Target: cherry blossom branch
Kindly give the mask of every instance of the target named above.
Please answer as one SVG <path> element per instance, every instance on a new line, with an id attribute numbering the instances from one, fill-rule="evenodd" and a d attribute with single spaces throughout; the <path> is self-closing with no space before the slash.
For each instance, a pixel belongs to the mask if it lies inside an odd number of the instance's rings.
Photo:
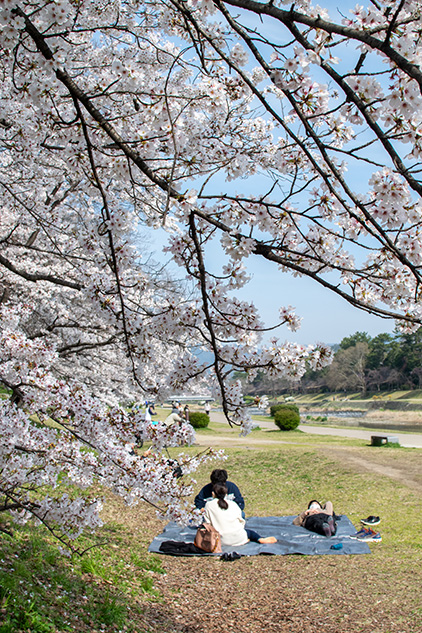
<path id="1" fill-rule="evenodd" d="M 90 349 L 95 349 L 103 347 L 107 347 L 118 340 L 117 335 L 113 335 L 107 339 L 100 341 L 89 343 L 84 343 L 80 341 L 73 343 L 61 346 L 57 348 L 59 355 L 65 355 L 68 353 L 73 353 L 82 351 Z"/>
<path id="2" fill-rule="evenodd" d="M 333 69 L 325 60 L 321 59 L 320 65 L 323 70 L 341 87 L 345 94 L 348 102 L 354 103 L 365 119 L 368 125 L 382 144 L 398 171 L 418 194 L 422 196 L 422 186 L 420 182 L 413 178 L 409 171 L 379 125 L 374 120 L 369 111 L 368 105 L 363 102 L 347 83 L 342 76 Z M 311 44 L 300 32 L 293 24 L 288 27 L 299 43 L 307 50 L 311 50 L 317 52 L 315 46 Z M 319 142 L 318 135 L 312 131 L 312 137 L 319 147 L 322 153 L 323 144 Z M 310 130 L 309 121 L 301 115 L 302 122 L 306 125 L 307 129 Z M 367 220 L 373 220 L 368 213 L 364 211 Z M 375 225 L 377 230 L 382 233 L 382 229 L 379 225 Z M 386 240 L 391 248 L 393 246 L 390 240 Z M 288 98 L 293 101 L 292 96 L 289 92 Z M 337 170 L 336 177 L 342 179 Z M 299 108 L 295 107 L 296 111 L 301 114 Z M 327 156 L 324 149 L 324 158 Z"/>
<path id="3" fill-rule="evenodd" d="M 198 272 L 202 302 L 202 306 L 204 313 L 206 326 L 210 336 L 210 342 L 214 355 L 213 368 L 221 391 L 223 410 L 228 421 L 231 426 L 236 423 L 232 421 L 225 396 L 225 381 L 220 366 L 220 354 L 216 336 L 214 330 L 212 318 L 208 306 L 208 299 L 206 275 L 206 270 L 198 234 L 195 223 L 195 217 L 193 212 L 189 217 L 189 226 L 190 232 L 195 249 L 195 252 L 198 264 Z"/>
<path id="4" fill-rule="evenodd" d="M 165 191 L 170 191 L 172 196 L 176 199 L 183 200 L 183 196 L 171 188 L 166 180 L 160 177 L 153 171 L 148 166 L 142 158 L 121 137 L 110 123 L 92 103 L 92 101 L 78 86 L 65 70 L 58 68 L 54 71 L 56 76 L 66 87 L 73 98 L 82 103 L 85 109 L 115 143 L 151 181 L 158 185 Z M 39 50 L 46 60 L 53 60 L 54 56 L 45 39 L 28 17 L 18 6 L 13 11 L 25 20 L 26 30 L 33 40 Z"/>
<path id="5" fill-rule="evenodd" d="M 387 319 L 401 319 L 413 323 L 420 323 L 421 319 L 383 309 L 377 306 L 371 306 L 360 300 L 348 294 L 316 273 L 276 253 L 273 248 L 262 243 L 255 242 L 253 252 L 262 256 L 266 259 L 277 263 L 309 277 L 313 279 L 326 288 L 338 295 L 352 305 L 369 313 L 374 314 Z M 240 233 L 233 233 L 229 226 L 207 214 L 195 209 L 192 213 L 212 224 L 221 230 L 227 233 L 231 233 L 234 238 L 240 240 L 248 237 Z"/>
<path id="6" fill-rule="evenodd" d="M 133 354 L 131 339 L 127 326 L 126 309 L 121 283 L 118 263 L 115 250 L 113 235 L 111 230 L 107 228 L 107 234 L 112 261 L 111 268 L 116 282 L 121 311 L 121 320 L 123 328 L 127 351 L 131 361 L 133 377 L 138 384 L 146 391 L 139 380 L 136 370 L 136 363 Z M 78 100 L 74 98 L 75 108 L 82 126 L 87 148 L 92 171 L 96 185 L 101 195 L 103 202 L 103 208 L 108 224 L 111 218 L 106 194 L 99 178 L 93 154 L 93 150 L 86 124 L 79 105 Z"/>
<path id="7" fill-rule="evenodd" d="M 303 142 L 283 123 L 284 127 L 310 159 L 315 169 L 322 177 L 328 188 L 353 218 L 368 229 L 368 222 L 376 230 L 371 232 L 373 236 L 384 245 L 404 264 L 413 272 L 419 285 L 422 281 L 422 277 L 420 272 L 398 248 L 349 187 L 338 169 L 328 155 L 327 150 L 320 138 L 311 126 L 309 121 L 298 105 L 292 93 L 286 87 L 282 87 L 283 92 L 291 104 L 307 132 L 316 145 L 325 163 L 347 195 L 364 216 L 364 220 L 358 217 L 339 195 L 327 176 L 313 158 Z M 400 173 L 405 176 L 409 184 L 422 196 L 422 186 L 409 175 L 402 162 L 390 143 L 386 140 L 382 131 L 367 113 L 366 108 L 340 76 L 327 64 L 321 61 L 321 67 L 333 76 L 346 93 L 349 99 L 359 105 L 368 123 L 383 143 Z M 213 0 L 232 27 L 242 38 L 251 50 L 272 81 L 272 70 L 246 32 L 236 24 L 220 0 Z M 257 96 L 261 95 L 254 87 L 243 72 L 232 64 L 226 55 L 210 40 L 210 42 L 228 64 L 240 74 Z M 287 25 L 298 40 L 306 48 L 315 50 L 288 20 Z M 280 124 L 283 120 L 267 103 L 265 99 L 261 98 L 261 102 Z"/>
<path id="8" fill-rule="evenodd" d="M 156 174 L 145 168 L 146 166 L 137 153 L 133 152 L 129 146 L 117 135 L 112 127 L 92 104 L 90 99 L 80 90 L 64 71 L 55 70 L 57 77 L 63 82 L 74 97 L 79 100 L 101 126 L 116 142 L 126 155 L 132 159 L 149 178 L 176 199 L 180 200 L 184 197 L 174 191 L 167 181 L 159 178 Z M 317 143 L 324 156 L 336 177 L 342 184 L 348 194 L 371 223 L 375 223 L 373 219 L 366 211 L 353 194 L 346 186 L 337 170 L 328 158 L 322 145 L 313 133 L 306 120 L 302 115 L 302 121 Z M 320 173 L 333 195 L 344 205 L 345 201 L 339 198 L 338 194 L 331 184 L 328 177 L 321 169 L 303 143 L 288 130 L 293 139 L 304 151 L 316 170 Z M 52 54 L 39 32 L 29 22 L 28 17 L 26 21 L 27 29 L 41 51 L 47 59 L 52 59 Z M 396 256 L 413 270 L 414 275 L 416 270 L 400 251 L 396 249 L 393 242 L 389 238 L 386 242 L 387 247 L 393 250 Z M 378 240 L 383 235 L 382 231 L 376 231 L 373 236 Z M 349 208 L 348 212 L 359 222 L 363 222 Z M 279 116 L 272 112 L 280 124 L 285 125 Z M 227 61 L 227 56 L 222 56 L 221 50 L 217 52 Z M 269 109 L 268 104 L 261 98 L 265 106 Z M 290 98 L 295 106 L 292 95 L 287 94 Z M 300 112 L 296 109 L 297 113 L 301 116 Z M 364 227 L 368 230 L 368 226 Z"/>
<path id="9" fill-rule="evenodd" d="M 370 29 L 367 31 L 360 31 L 351 27 L 340 25 L 324 20 L 320 16 L 314 17 L 303 14 L 293 10 L 286 11 L 276 7 L 270 2 L 264 4 L 253 0 L 224 0 L 225 4 L 248 10 L 258 15 L 268 15 L 277 19 L 288 27 L 293 23 L 303 24 L 312 28 L 324 31 L 330 34 L 336 34 L 341 35 L 349 40 L 356 40 L 368 45 L 372 49 L 380 51 L 405 73 L 417 81 L 422 93 L 422 72 L 418 66 L 412 63 L 390 46 L 389 41 L 385 39 L 381 40 L 373 36 Z M 215 4 L 220 7 L 220 0 L 214 0 Z M 377 27 L 376 31 L 385 30 L 381 27 Z M 404 24 L 413 19 L 411 18 L 403 21 Z"/>

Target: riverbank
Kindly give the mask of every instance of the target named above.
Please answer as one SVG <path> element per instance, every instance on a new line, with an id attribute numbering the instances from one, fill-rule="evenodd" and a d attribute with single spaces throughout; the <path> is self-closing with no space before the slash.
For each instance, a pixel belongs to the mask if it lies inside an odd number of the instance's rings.
<path id="1" fill-rule="evenodd" d="M 299 409 L 302 423 L 306 424 L 329 425 L 366 429 L 391 431 L 407 433 L 422 433 L 422 390 L 413 390 L 409 391 L 400 391 L 382 392 L 382 394 L 370 395 L 363 397 L 360 393 L 343 394 L 339 393 L 329 394 L 325 393 L 311 394 L 302 394 L 295 396 L 290 396 Z M 282 402 L 285 398 L 279 396 L 278 400 Z"/>
<path id="2" fill-rule="evenodd" d="M 263 431 L 254 431 L 246 438 L 239 438 L 238 431 L 225 425 L 231 446 L 223 440 L 223 429 L 211 422 L 210 428 L 198 432 L 198 440 L 213 441 L 217 450 L 224 449 L 227 458 L 221 464 L 239 486 L 245 499 L 247 516 L 296 515 L 310 498 L 331 499 L 337 512 L 346 515 L 358 529 L 361 519 L 372 514 L 381 516 L 382 543 L 369 543 L 371 554 L 352 556 L 334 550 L 331 556 L 243 556 L 233 562 L 221 561 L 219 556 L 187 557 L 152 555 L 145 551 L 153 539 L 165 526 L 148 504 L 126 506 L 118 497 L 106 492 L 102 514 L 103 523 L 95 536 L 86 534 L 86 552 L 82 558 L 58 556 L 50 535 L 41 528 L 30 525 L 14 527 L 13 539 L 5 534 L 1 544 L 0 582 L 4 594 L 1 630 L 7 633 L 26 631 L 33 633 L 101 633 L 234 633 L 320 633 L 322 627 L 324 633 L 412 633 L 422 630 L 420 548 L 422 471 L 420 467 L 421 451 L 371 447 L 346 439 L 338 446 L 336 440 L 301 434 L 267 430 L 265 436 L 278 439 L 265 446 L 253 440 L 264 435 Z M 209 479 L 211 464 L 204 464 L 195 475 L 191 499 Z M 290 444 L 278 442 L 279 435 L 287 436 Z M 184 447 L 183 452 L 198 453 L 198 448 Z M 232 438 L 249 444 L 233 446 Z M 173 448 L 170 453 L 176 456 L 178 449 Z"/>
<path id="3" fill-rule="evenodd" d="M 300 407 L 301 421 L 306 424 L 308 423 L 322 425 L 330 424 L 356 428 L 356 427 L 376 430 L 397 431 L 415 433 L 422 433 L 422 411 L 411 411 L 413 410 L 401 411 L 387 410 L 381 407 L 377 409 L 367 410 L 351 410 L 347 408 L 343 410 L 339 409 L 321 408 L 312 409 Z"/>

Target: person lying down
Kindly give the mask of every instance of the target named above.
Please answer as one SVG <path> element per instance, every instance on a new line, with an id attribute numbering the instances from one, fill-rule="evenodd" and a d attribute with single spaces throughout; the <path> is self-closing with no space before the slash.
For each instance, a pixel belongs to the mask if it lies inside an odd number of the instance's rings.
<path id="1" fill-rule="evenodd" d="M 207 502 L 205 506 L 204 518 L 204 522 L 210 523 L 221 535 L 221 541 L 222 545 L 237 547 L 245 544 L 250 541 L 258 542 L 264 544 L 276 543 L 277 539 L 273 536 L 263 537 L 253 530 L 245 528 L 245 519 L 243 519 L 240 507 L 233 501 L 227 498 L 227 487 L 223 484 L 215 484 L 213 487 L 213 499 Z"/>
<path id="2" fill-rule="evenodd" d="M 331 501 L 327 501 L 323 506 L 316 500 L 311 500 L 308 505 L 307 509 L 293 519 L 293 524 L 296 525 L 301 526 L 309 530 L 328 537 L 335 535 L 337 527 L 334 517 L 333 505 Z"/>

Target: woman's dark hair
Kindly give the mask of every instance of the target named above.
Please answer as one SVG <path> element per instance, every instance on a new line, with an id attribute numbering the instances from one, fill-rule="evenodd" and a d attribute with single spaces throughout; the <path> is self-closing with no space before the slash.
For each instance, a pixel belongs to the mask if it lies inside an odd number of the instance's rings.
<path id="1" fill-rule="evenodd" d="M 211 474 L 210 476 L 211 482 L 213 485 L 218 484 L 223 484 L 227 481 L 228 477 L 227 471 L 223 469 L 214 469 Z"/>
<path id="2" fill-rule="evenodd" d="M 317 500 L 313 499 L 315 500 L 311 500 L 308 505 L 308 510 L 314 502 L 315 503 L 316 503 L 322 508 L 321 504 Z"/>
<path id="3" fill-rule="evenodd" d="M 215 496 L 218 500 L 218 504 L 221 509 L 226 509 L 228 508 L 228 504 L 226 500 L 225 499 L 226 496 L 228 491 L 226 486 L 225 485 L 220 483 L 216 483 L 213 487 L 213 492 Z"/>

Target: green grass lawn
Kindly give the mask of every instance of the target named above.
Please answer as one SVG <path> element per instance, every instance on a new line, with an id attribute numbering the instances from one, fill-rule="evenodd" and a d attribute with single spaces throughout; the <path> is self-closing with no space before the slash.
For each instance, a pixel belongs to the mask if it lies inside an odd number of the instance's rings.
<path id="1" fill-rule="evenodd" d="M 373 513 L 383 517 L 383 527 L 387 529 L 384 541 L 384 550 L 390 547 L 395 548 L 397 543 L 397 535 L 401 534 L 400 541 L 416 553 L 421 551 L 422 516 L 420 512 L 420 495 L 391 479 L 371 473 L 358 473 L 350 466 L 340 464 L 337 459 L 329 459 L 329 445 L 336 447 L 347 444 L 336 441 L 340 438 L 328 438 L 319 436 L 305 446 L 296 443 L 280 446 L 225 448 L 228 460 L 223 464 L 229 473 L 230 479 L 236 482 L 245 494 L 247 514 L 267 515 L 294 514 L 304 509 L 311 498 L 318 498 L 323 502 L 329 499 L 333 501 L 335 510 L 340 514 L 346 514 L 358 525 L 361 519 Z M 376 452 L 389 462 L 400 452 L 399 460 L 419 460 L 422 465 L 422 449 L 375 448 L 358 441 L 351 441 L 347 446 L 358 447 L 357 454 L 363 456 Z M 198 475 L 200 480 L 207 480 L 208 468 Z"/>
<path id="2" fill-rule="evenodd" d="M 154 588 L 154 575 L 162 573 L 161 561 L 156 557 L 147 554 L 145 546 L 132 551 L 130 531 L 118 522 L 110 521 L 99 532 L 97 538 L 87 537 L 84 544 L 89 547 L 97 542 L 98 546 L 81 557 L 68 558 L 58 552 L 57 546 L 43 530 L 30 526 L 13 528 L 13 537 L 2 536 L 0 564 L 0 633 L 16 633 L 20 631 L 34 633 L 52 633 L 70 631 L 122 630 L 128 618 L 136 622 L 142 611 L 139 598 L 158 600 L 160 595 Z"/>
<path id="3" fill-rule="evenodd" d="M 253 441 L 255 440 L 269 442 L 276 444 L 282 443 L 297 444 L 307 444 L 315 442 L 317 438 L 312 438 L 310 435 L 299 430 L 289 431 L 281 431 L 277 429 L 268 429 L 259 427 L 254 429 L 248 437 Z M 235 441 L 239 436 L 239 427 L 231 427 L 227 424 L 211 421 L 208 427 L 204 429 L 196 429 L 197 438 L 208 437 L 213 437 L 217 439 L 221 436 L 225 438 L 230 438 Z M 324 436 L 322 435 L 318 437 L 318 443 L 338 445 L 357 446 L 363 446 L 367 444 L 366 440 L 362 440 L 351 438 L 345 438 L 333 436 Z M 259 425 L 259 416 L 254 416 L 254 420 Z M 270 418 L 261 416 L 265 421 L 270 421 Z"/>

